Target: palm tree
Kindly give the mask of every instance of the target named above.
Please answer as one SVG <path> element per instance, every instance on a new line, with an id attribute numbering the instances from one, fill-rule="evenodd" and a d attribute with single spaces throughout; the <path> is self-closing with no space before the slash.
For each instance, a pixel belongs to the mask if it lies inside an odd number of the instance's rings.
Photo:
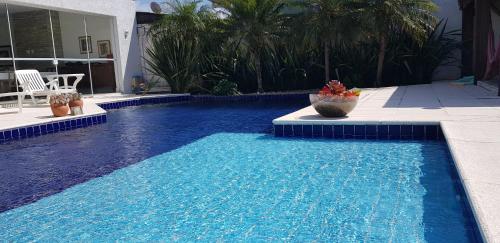
<path id="1" fill-rule="evenodd" d="M 215 7 L 224 9 L 221 12 L 227 17 L 228 31 L 231 37 L 228 42 L 243 55 L 245 55 L 253 64 L 256 72 L 258 92 L 263 92 L 262 77 L 262 65 L 263 55 L 274 52 L 276 42 L 279 38 L 280 33 L 282 33 L 284 26 L 283 24 L 285 19 L 283 12 L 285 5 L 285 0 L 212 0 Z"/>
<path id="2" fill-rule="evenodd" d="M 394 30 L 402 31 L 421 43 L 425 39 L 427 31 L 431 30 L 437 21 L 436 17 L 432 14 L 437 10 L 437 5 L 431 0 L 360 0 L 363 6 L 363 19 L 368 31 L 377 39 L 379 46 L 376 81 L 374 86 L 379 86 L 381 82 L 382 78 L 384 62 L 388 39 L 388 33 Z"/>
<path id="3" fill-rule="evenodd" d="M 361 35 L 361 30 L 357 16 L 358 11 L 358 7 L 356 2 L 352 0 L 305 0 L 303 1 L 297 1 L 294 5 L 298 6 L 300 11 L 297 18 L 298 22 L 294 25 L 300 27 L 303 32 L 302 34 L 305 38 L 306 42 L 313 46 L 321 46 L 324 51 L 324 58 L 325 80 L 326 82 L 330 81 L 330 53 L 333 45 L 342 41 L 354 41 Z"/>

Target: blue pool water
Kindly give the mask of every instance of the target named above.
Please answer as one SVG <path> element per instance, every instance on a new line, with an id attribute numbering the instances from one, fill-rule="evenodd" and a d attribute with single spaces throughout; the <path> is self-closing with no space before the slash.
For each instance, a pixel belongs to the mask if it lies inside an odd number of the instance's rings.
<path id="1" fill-rule="evenodd" d="M 302 102 L 272 103 L 251 102 L 228 104 L 190 104 L 133 108 L 111 112 L 105 125 L 4 144 L 0 146 L 0 166 L 1 203 L 4 210 L 0 215 L 0 241 L 132 240 L 137 241 L 157 240 L 170 241 L 310 241 L 338 242 L 380 241 L 413 242 L 417 241 L 440 242 L 473 242 L 473 221 L 466 212 L 445 143 L 434 142 L 298 139 L 276 138 L 269 134 L 273 118 L 302 106 Z"/>

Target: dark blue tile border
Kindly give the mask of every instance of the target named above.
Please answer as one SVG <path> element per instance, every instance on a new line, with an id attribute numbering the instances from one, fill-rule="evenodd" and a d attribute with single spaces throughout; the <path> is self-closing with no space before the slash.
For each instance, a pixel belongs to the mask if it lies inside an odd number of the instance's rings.
<path id="1" fill-rule="evenodd" d="M 4 130 L 0 131 L 0 143 L 12 140 L 22 139 L 54 133 L 80 128 L 85 126 L 90 126 L 99 124 L 106 123 L 107 119 L 107 114 L 102 114 L 89 117 L 77 117 L 62 121 L 58 121 L 30 126 Z"/>
<path id="2" fill-rule="evenodd" d="M 52 122 L 30 126 L 11 129 L 0 131 L 0 143 L 11 140 L 20 139 L 43 135 L 80 128 L 86 127 L 107 122 L 107 117 L 106 113 L 101 115 L 97 115 L 85 117 L 70 118 L 63 121 Z M 190 95 L 180 95 L 176 96 L 143 97 L 128 100 L 105 103 L 97 104 L 97 105 L 106 110 L 118 109 L 131 106 L 138 106 L 148 104 L 155 104 L 179 102 L 189 101 L 193 97 Z"/>
<path id="3" fill-rule="evenodd" d="M 103 103 L 98 104 L 102 109 L 107 110 L 121 109 L 122 108 L 134 106 L 138 106 L 150 104 L 158 104 L 171 103 L 188 101 L 192 99 L 192 95 L 179 95 L 177 96 L 171 96 L 149 97 L 144 97 L 136 98 L 129 100 L 120 101 Z"/>
<path id="4" fill-rule="evenodd" d="M 389 139 L 400 140 L 444 140 L 444 136 L 440 126 L 438 125 L 274 125 L 275 136 L 280 137 L 292 137 L 315 138 L 353 139 L 374 139 L 385 140 Z"/>
<path id="5" fill-rule="evenodd" d="M 247 95 L 225 96 L 201 95 L 183 95 L 171 96 L 149 97 L 140 97 L 129 100 L 103 103 L 98 104 L 102 109 L 109 110 L 119 109 L 132 106 L 138 106 L 150 104 L 158 104 L 173 103 L 190 101 L 191 102 L 208 102 L 221 101 L 225 102 L 236 101 L 249 101 L 264 100 L 262 101 L 271 100 L 284 100 L 300 98 L 303 99 L 308 99 L 309 93 L 300 93 L 288 94 L 279 94 Z"/>

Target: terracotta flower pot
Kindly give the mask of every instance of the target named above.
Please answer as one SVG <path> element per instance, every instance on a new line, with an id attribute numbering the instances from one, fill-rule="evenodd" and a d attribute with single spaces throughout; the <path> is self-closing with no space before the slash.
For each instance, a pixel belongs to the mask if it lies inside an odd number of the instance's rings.
<path id="1" fill-rule="evenodd" d="M 52 112 L 55 117 L 60 117 L 67 116 L 69 111 L 69 107 L 68 105 L 56 104 L 51 104 L 51 108 Z"/>
<path id="2" fill-rule="evenodd" d="M 69 102 L 69 107 L 79 107 L 83 108 L 83 100 L 73 100 Z"/>

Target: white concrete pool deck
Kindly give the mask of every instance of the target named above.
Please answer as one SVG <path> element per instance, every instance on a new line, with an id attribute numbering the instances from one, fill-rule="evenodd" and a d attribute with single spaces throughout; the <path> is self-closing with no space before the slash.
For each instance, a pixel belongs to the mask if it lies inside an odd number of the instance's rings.
<path id="1" fill-rule="evenodd" d="M 496 96 L 496 91 L 477 86 L 459 86 L 445 82 L 439 82 L 428 85 L 421 85 L 383 88 L 364 90 L 356 109 L 347 118 L 331 119 L 320 117 L 312 107 L 308 107 L 276 119 L 272 122 L 277 125 L 302 124 L 330 125 L 335 124 L 440 124 L 442 128 L 458 171 L 483 237 L 488 242 L 500 242 L 500 97 Z"/>
<path id="2" fill-rule="evenodd" d="M 141 98 L 163 97 L 174 96 L 179 96 L 179 94 L 144 95 L 132 95 L 116 93 L 110 93 L 106 94 L 98 94 L 91 97 L 84 97 L 84 114 L 79 116 L 54 117 L 48 104 L 42 102 L 35 106 L 31 104 L 31 100 L 27 98 L 23 106 L 23 110 L 19 114 L 17 106 L 9 106 L 5 108 L 0 107 L 0 131 L 7 130 L 14 128 L 31 126 L 33 125 L 49 123 L 57 121 L 62 121 L 76 118 L 104 114 L 107 112 L 96 104 L 131 100 Z"/>

